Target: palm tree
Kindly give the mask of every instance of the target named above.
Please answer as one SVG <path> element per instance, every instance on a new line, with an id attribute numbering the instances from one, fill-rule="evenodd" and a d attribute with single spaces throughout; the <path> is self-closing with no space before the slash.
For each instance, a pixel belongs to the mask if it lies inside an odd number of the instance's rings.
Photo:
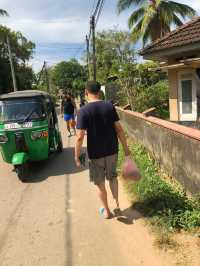
<path id="1" fill-rule="evenodd" d="M 118 9 L 119 13 L 129 8 L 129 7 L 133 6 L 134 10 L 129 18 L 128 23 L 130 29 L 132 29 L 132 36 L 134 41 L 139 41 L 137 40 L 142 39 L 144 45 L 149 41 L 154 41 L 162 37 L 167 33 L 171 31 L 171 26 L 179 26 L 183 24 L 183 20 L 187 18 L 191 18 L 196 15 L 196 11 L 194 9 L 187 5 L 168 0 L 118 0 Z"/>
<path id="2" fill-rule="evenodd" d="M 0 16 L 8 16 L 8 15 L 7 11 L 6 11 L 2 9 L 0 9 Z"/>

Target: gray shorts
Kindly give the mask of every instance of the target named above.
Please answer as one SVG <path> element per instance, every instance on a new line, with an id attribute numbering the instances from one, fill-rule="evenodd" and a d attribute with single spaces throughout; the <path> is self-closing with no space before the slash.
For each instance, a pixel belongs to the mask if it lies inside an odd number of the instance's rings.
<path id="1" fill-rule="evenodd" d="M 116 154 L 113 155 L 97 159 L 93 159 L 89 160 L 89 161 L 90 181 L 94 183 L 96 185 L 100 184 L 103 182 L 105 182 L 105 179 L 110 180 L 117 178 L 117 169 L 118 155 Z"/>

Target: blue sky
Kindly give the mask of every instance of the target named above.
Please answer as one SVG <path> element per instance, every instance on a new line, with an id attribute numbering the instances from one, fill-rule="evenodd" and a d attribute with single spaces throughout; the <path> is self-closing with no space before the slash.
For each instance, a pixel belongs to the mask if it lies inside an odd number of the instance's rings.
<path id="1" fill-rule="evenodd" d="M 84 40 L 89 28 L 89 17 L 90 17 L 93 5 L 98 0 L 13 0 L 0 0 L 0 8 L 5 9 L 9 12 L 10 16 L 9 18 L 1 18 L 1 22 L 15 30 L 21 31 L 25 36 L 36 43 L 36 50 L 34 55 L 34 59 L 30 62 L 36 70 L 39 70 L 42 66 L 44 60 L 46 60 L 50 66 L 62 60 L 66 60 L 72 57 L 80 59 L 84 49 Z M 103 12 L 99 22 L 97 30 L 110 29 L 116 26 L 120 29 L 128 29 L 127 24 L 127 19 L 130 11 L 125 12 L 119 16 L 116 7 L 117 0 L 106 0 Z M 200 0 L 176 0 L 183 3 L 189 4 L 199 11 L 200 9 Z"/>

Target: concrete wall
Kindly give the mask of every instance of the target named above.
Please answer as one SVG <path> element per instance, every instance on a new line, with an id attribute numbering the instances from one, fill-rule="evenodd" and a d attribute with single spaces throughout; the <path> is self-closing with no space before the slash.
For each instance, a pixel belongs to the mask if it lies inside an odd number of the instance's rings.
<path id="1" fill-rule="evenodd" d="M 200 130 L 190 128 L 153 117 L 148 117 L 148 118 L 141 114 L 130 111 L 125 111 L 119 108 L 117 109 L 124 127 L 130 136 L 134 138 L 145 146 L 168 174 L 176 179 L 189 191 L 193 193 L 200 193 Z"/>

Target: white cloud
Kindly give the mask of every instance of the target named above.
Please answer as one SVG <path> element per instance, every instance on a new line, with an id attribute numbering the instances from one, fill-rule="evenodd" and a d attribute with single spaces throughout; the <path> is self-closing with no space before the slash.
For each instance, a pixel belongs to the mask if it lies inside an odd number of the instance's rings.
<path id="1" fill-rule="evenodd" d="M 31 40 L 37 43 L 64 43 L 68 44 L 73 43 L 81 43 L 84 41 L 86 33 L 88 33 L 89 27 L 89 18 L 91 14 L 93 0 L 14 0 L 0 0 L 0 8 L 7 10 L 10 15 L 8 18 L 0 18 L 1 23 L 8 26 L 14 30 L 20 31 Z M 107 0 L 102 14 L 99 21 L 97 30 L 108 29 L 112 28 L 117 25 L 123 29 L 128 29 L 127 24 L 127 19 L 131 10 L 123 13 L 122 15 L 118 16 L 116 10 L 116 6 L 117 0 Z M 56 63 L 65 54 L 61 52 L 60 56 L 54 56 L 45 51 L 43 55 L 38 54 L 38 49 L 33 62 L 37 67 L 42 64 L 43 59 L 47 58 Z M 176 0 L 176 1 L 187 4 L 200 11 L 200 0 Z M 63 58 L 63 59 L 67 57 L 67 55 Z"/>
<path id="2" fill-rule="evenodd" d="M 0 0 L 0 8 L 6 9 L 10 13 L 10 18 L 1 18 L 1 22 L 15 30 L 21 31 L 27 37 L 36 42 L 67 42 L 71 43 L 75 42 L 79 42 L 84 39 L 89 27 L 89 19 L 91 12 L 93 1 L 89 0 L 14 0 Z M 98 29 L 109 28 L 114 26 L 112 25 L 118 25 L 123 28 L 127 28 L 127 17 L 128 13 L 124 13 L 119 18 L 116 11 L 116 4 L 117 0 L 107 0 L 99 24 Z M 176 0 L 179 2 L 188 4 L 196 9 L 200 9 L 200 1 L 196 0 Z"/>
<path id="3" fill-rule="evenodd" d="M 82 41 L 89 29 L 89 18 L 91 13 L 92 1 L 88 0 L 87 1 L 79 0 L 59 0 L 61 1 L 47 0 L 40 1 L 38 0 L 17 0 L 13 1 L 9 0 L 1 0 L 0 8 L 6 9 L 10 13 L 10 18 L 1 18 L 1 22 L 15 30 L 20 31 L 26 36 L 36 42 L 68 42 L 70 43 Z M 116 13 L 116 0 L 112 0 L 108 3 L 107 3 L 103 12 L 98 29 L 109 28 L 117 24 L 121 25 L 124 29 L 126 25 L 127 18 L 123 15 L 119 18 Z M 111 2 L 114 4 L 111 8 Z"/>
<path id="4" fill-rule="evenodd" d="M 199 10 L 200 10 L 200 1 L 198 0 L 177 0 L 177 2 L 183 3 L 193 7 L 194 9 Z"/>
<path id="5" fill-rule="evenodd" d="M 79 39 L 83 37 L 83 32 L 87 32 L 86 31 L 88 27 L 88 24 L 83 22 L 82 24 L 82 28 L 80 30 L 80 22 L 79 18 L 72 18 L 74 17 L 67 19 L 62 19 L 42 20 L 38 20 L 36 21 L 32 19 L 20 19 L 16 22 L 12 21 L 5 24 L 13 29 L 20 31 L 28 37 L 36 42 L 70 42 L 68 43 L 74 42 L 78 42 L 81 40 Z"/>

